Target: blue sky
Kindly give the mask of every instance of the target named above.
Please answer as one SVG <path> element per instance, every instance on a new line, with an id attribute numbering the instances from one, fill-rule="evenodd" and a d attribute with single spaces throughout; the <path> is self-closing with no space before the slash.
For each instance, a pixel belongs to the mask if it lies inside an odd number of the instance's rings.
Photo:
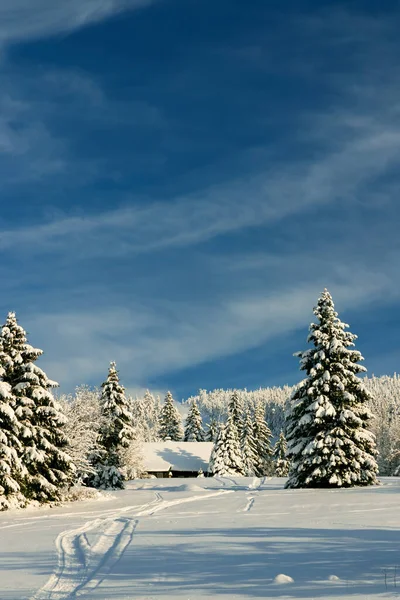
<path id="1" fill-rule="evenodd" d="M 301 378 L 293 352 L 304 349 L 314 302 L 325 286 L 331 291 L 341 317 L 350 323 L 371 374 L 392 374 L 400 365 L 399 167 L 400 144 L 399 2 L 266 2 L 262 0 L 3 0 L 0 5 L 0 236 L 1 314 L 15 309 L 33 344 L 45 350 L 41 365 L 68 392 L 80 383 L 97 384 L 104 379 L 110 359 L 117 361 L 123 383 L 131 392 L 145 387 L 173 391 L 178 399 L 204 388 L 293 384 Z"/>

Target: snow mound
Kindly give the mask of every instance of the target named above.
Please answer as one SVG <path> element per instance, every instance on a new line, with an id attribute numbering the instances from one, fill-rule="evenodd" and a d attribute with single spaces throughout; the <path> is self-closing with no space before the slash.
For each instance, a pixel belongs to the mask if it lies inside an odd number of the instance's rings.
<path id="1" fill-rule="evenodd" d="M 206 490 L 202 487 L 193 483 L 188 483 L 190 484 L 183 484 L 174 488 L 174 491 L 199 491 L 203 492 L 209 490 Z"/>
<path id="2" fill-rule="evenodd" d="M 278 574 L 274 579 L 274 583 L 281 585 L 284 584 L 294 583 L 294 579 L 289 576 L 284 574 Z"/>
<path id="3" fill-rule="evenodd" d="M 116 498 L 115 494 L 113 494 L 105 490 L 101 490 L 90 487 L 80 486 L 73 486 L 68 492 L 63 499 L 64 501 L 71 502 L 81 501 L 96 500 L 112 500 Z"/>
<path id="4" fill-rule="evenodd" d="M 329 581 L 333 582 L 337 582 L 341 581 L 339 577 L 335 575 L 330 575 L 328 578 Z"/>

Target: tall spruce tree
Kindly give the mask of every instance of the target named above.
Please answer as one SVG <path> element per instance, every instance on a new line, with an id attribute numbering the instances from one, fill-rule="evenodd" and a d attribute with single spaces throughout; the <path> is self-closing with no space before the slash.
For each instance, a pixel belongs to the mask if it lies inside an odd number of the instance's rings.
<path id="1" fill-rule="evenodd" d="M 243 404 L 238 391 L 234 390 L 228 404 L 228 415 L 232 420 L 236 427 L 240 437 L 242 427 L 243 409 Z"/>
<path id="2" fill-rule="evenodd" d="M 195 400 L 193 400 L 190 406 L 187 417 L 185 427 L 184 441 L 189 441 L 204 442 L 205 435 L 202 424 L 202 417 Z"/>
<path id="3" fill-rule="evenodd" d="M 61 408 L 54 398 L 51 389 L 59 385 L 48 379 L 47 375 L 34 363 L 44 352 L 31 346 L 27 342 L 25 330 L 18 324 L 15 313 L 9 313 L 0 335 L 0 364 L 3 372 L 2 380 L 9 385 L 12 397 L 12 407 L 19 424 L 19 440 L 15 448 L 23 468 L 19 481 L 20 491 L 26 499 L 44 502 L 60 500 L 66 487 L 70 484 L 74 469 L 70 458 L 65 451 L 68 441 L 64 433 L 65 417 L 61 412 Z"/>
<path id="4" fill-rule="evenodd" d="M 372 414 L 366 404 L 372 397 L 357 374 L 367 371 L 360 363 L 364 358 L 354 348 L 355 335 L 347 331 L 348 325 L 340 321 L 329 292 L 325 289 L 313 311 L 318 321 L 311 324 L 308 340 L 314 347 L 296 355 L 300 357 L 300 369 L 306 371 L 307 378 L 299 384 L 292 396 L 292 404 L 287 420 L 288 457 L 292 461 L 287 488 L 311 487 L 345 487 L 375 484 L 377 471 L 375 439 L 367 427 Z"/>
<path id="5" fill-rule="evenodd" d="M 99 432 L 99 450 L 93 461 L 96 472 L 95 477 L 89 482 L 95 487 L 106 489 L 120 489 L 124 487 L 123 465 L 123 457 L 133 438 L 134 434 L 130 401 L 126 398 L 124 388 L 119 381 L 119 377 L 115 362 L 111 362 L 106 381 L 101 384 L 102 391 L 100 400 L 103 423 Z"/>
<path id="6" fill-rule="evenodd" d="M 253 431 L 257 455 L 256 474 L 258 476 L 269 476 L 273 474 L 273 450 L 271 444 L 272 433 L 264 417 L 265 410 L 262 404 L 258 402 L 255 407 L 254 412 L 254 416 Z"/>
<path id="7" fill-rule="evenodd" d="M 286 457 L 287 447 L 287 441 L 282 430 L 278 439 L 275 445 L 274 450 L 275 472 L 276 477 L 286 477 L 289 472 L 289 462 Z"/>
<path id="8" fill-rule="evenodd" d="M 253 424 L 250 412 L 246 408 L 244 415 L 240 437 L 240 441 L 242 457 L 244 468 L 244 474 L 247 476 L 253 476 L 256 474 L 258 462 L 257 448 L 254 436 Z"/>
<path id="9" fill-rule="evenodd" d="M 212 475 L 217 476 L 243 476 L 245 473 L 239 439 L 236 425 L 231 417 L 229 417 L 226 424 L 220 426 L 219 432 L 210 457 L 209 470 Z"/>
<path id="10" fill-rule="evenodd" d="M 166 395 L 164 403 L 161 410 L 160 419 L 160 438 L 164 441 L 168 439 L 172 441 L 182 441 L 184 434 L 181 415 L 176 407 L 171 393 L 168 391 Z"/>

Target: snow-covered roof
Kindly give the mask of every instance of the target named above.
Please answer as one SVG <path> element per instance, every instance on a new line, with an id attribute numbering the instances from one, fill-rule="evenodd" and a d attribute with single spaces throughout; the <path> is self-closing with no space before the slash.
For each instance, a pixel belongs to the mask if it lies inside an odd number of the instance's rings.
<path id="1" fill-rule="evenodd" d="M 161 472 L 168 471 L 171 466 L 173 471 L 197 471 L 201 468 L 204 472 L 208 469 L 208 465 L 213 445 L 213 442 L 181 442 L 168 441 L 164 442 L 149 442 L 143 444 L 144 467 L 147 472 Z"/>

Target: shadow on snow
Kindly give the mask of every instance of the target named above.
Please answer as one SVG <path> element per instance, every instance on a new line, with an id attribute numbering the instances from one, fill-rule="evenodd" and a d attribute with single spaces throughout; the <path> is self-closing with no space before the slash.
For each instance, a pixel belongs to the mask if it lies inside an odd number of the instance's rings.
<path id="1" fill-rule="evenodd" d="M 398 532 L 378 529 L 350 530 L 271 528 L 250 528 L 233 529 L 178 529 L 152 533 L 152 547 L 141 546 L 139 529 L 136 534 L 134 541 L 105 583 L 105 589 L 112 589 L 115 598 L 124 596 L 124 580 L 130 580 L 131 593 L 173 596 L 175 591 L 184 594 L 208 593 L 218 595 L 236 594 L 246 598 L 278 597 L 288 594 L 295 599 L 307 596 L 350 596 L 354 594 L 370 594 L 400 591 L 400 567 L 395 571 L 395 566 L 400 564 L 400 542 Z M 294 584 L 280 586 L 273 583 L 273 578 L 281 572 L 294 578 Z M 339 577 L 340 581 L 328 581 L 331 574 Z M 173 536 L 172 545 L 168 544 L 168 536 Z"/>

